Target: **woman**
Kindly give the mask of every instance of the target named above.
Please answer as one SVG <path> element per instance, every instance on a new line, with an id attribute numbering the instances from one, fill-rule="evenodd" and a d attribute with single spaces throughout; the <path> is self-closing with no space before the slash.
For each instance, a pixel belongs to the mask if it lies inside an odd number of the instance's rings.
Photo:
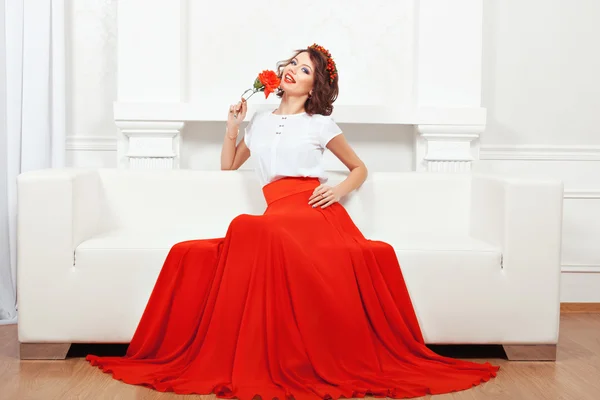
<path id="1" fill-rule="evenodd" d="M 243 139 L 236 146 L 239 127 L 248 110 L 245 100 L 230 108 L 221 159 L 222 170 L 237 169 L 253 154 L 268 206 L 262 216 L 240 215 L 231 222 L 225 238 L 182 242 L 171 249 L 125 357 L 87 357 L 92 363 L 127 383 L 144 385 L 160 391 L 207 394 L 214 393 L 219 397 L 249 400 L 258 395 L 267 400 L 272 398 L 319 399 L 372 395 L 402 398 L 462 390 L 495 377 L 498 367 L 441 357 L 426 348 L 394 250 L 386 243 L 366 240 L 338 201 L 363 183 L 368 171 L 344 139 L 339 128 L 329 116 L 338 92 L 337 69 L 328 51 L 314 44 L 279 65 L 281 104 L 275 111 L 255 114 L 248 125 Z M 325 147 L 330 150 L 351 170 L 346 179 L 335 187 L 327 186 L 321 159 Z"/>

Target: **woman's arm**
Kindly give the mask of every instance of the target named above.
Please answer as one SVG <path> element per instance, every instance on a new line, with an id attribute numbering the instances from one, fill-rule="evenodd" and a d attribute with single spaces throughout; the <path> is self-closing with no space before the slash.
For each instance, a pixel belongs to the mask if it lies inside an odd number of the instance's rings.
<path id="1" fill-rule="evenodd" d="M 221 155 L 221 170 L 236 170 L 250 157 L 250 152 L 243 139 L 240 143 L 236 145 L 239 132 L 239 128 L 247 113 L 247 104 L 244 98 L 243 100 L 236 105 L 230 106 L 227 122 L 226 129 Z"/>
<path id="2" fill-rule="evenodd" d="M 233 138 L 226 132 L 221 154 L 221 170 L 236 170 L 244 164 L 250 156 L 250 152 L 243 138 L 236 147 L 237 136 Z"/>
<path id="3" fill-rule="evenodd" d="M 341 182 L 335 187 L 339 192 L 340 197 L 343 197 L 355 190 L 366 180 L 368 173 L 367 169 L 363 161 L 358 156 L 346 140 L 343 134 L 341 134 L 331 139 L 327 146 L 327 148 L 349 169 L 350 173 L 346 179 Z"/>
<path id="4" fill-rule="evenodd" d="M 326 185 L 321 185 L 316 188 L 308 203 L 314 207 L 320 206 L 324 208 L 338 201 L 343 197 L 355 190 L 367 179 L 368 172 L 364 162 L 360 159 L 346 140 L 343 134 L 339 134 L 328 142 L 327 148 L 349 169 L 350 173 L 347 178 L 332 188 Z"/>

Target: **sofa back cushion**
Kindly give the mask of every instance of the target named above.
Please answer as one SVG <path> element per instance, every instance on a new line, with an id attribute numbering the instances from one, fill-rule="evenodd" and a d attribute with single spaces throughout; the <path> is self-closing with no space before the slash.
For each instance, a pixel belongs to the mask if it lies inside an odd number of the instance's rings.
<path id="1" fill-rule="evenodd" d="M 151 171 L 110 169 L 100 170 L 105 206 L 102 221 L 104 229 L 151 230 L 184 230 L 192 232 L 200 237 L 219 237 L 225 234 L 230 221 L 240 213 L 262 214 L 267 206 L 259 183 L 252 171 L 204 171 L 182 170 Z M 470 177 L 466 175 L 404 173 L 375 173 L 370 174 L 367 180 L 360 189 L 344 199 L 343 204 L 356 224 L 366 236 L 384 237 L 396 233 L 442 233 L 453 232 L 467 234 L 469 224 Z M 346 177 L 347 173 L 331 172 L 329 184 L 335 185 Z"/>

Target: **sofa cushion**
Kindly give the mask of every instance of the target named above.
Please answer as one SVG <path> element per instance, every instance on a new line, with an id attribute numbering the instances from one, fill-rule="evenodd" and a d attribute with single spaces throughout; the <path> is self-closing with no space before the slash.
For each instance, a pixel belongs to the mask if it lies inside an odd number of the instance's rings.
<path id="1" fill-rule="evenodd" d="M 443 342 L 455 336 L 470 341 L 477 340 L 481 321 L 469 320 L 455 326 L 450 322 L 456 320 L 455 312 L 472 313 L 475 306 L 471 299 L 492 294 L 495 289 L 503 289 L 506 283 L 500 268 L 500 251 L 486 243 L 462 235 L 426 235 L 409 234 L 397 236 L 389 242 L 394 248 L 400 263 L 419 318 L 425 330 L 434 333 L 426 339 L 435 342 Z M 124 230 L 114 231 L 93 237 L 80 244 L 76 249 L 73 276 L 84 282 L 86 295 L 92 298 L 102 296 L 102 302 L 85 305 L 99 323 L 81 326 L 80 336 L 120 342 L 128 341 L 143 311 L 165 259 L 171 247 L 179 242 L 201 237 L 198 227 L 185 227 L 179 226 L 177 230 L 137 231 Z M 222 237 L 216 226 L 213 236 L 206 226 L 202 229 L 204 237 Z M 493 329 L 495 325 L 486 323 Z M 464 288 L 457 292 L 455 288 Z M 108 294 L 106 288 L 111 288 Z"/>
<path id="2" fill-rule="evenodd" d="M 224 233 L 221 228 L 211 232 L 204 227 L 201 234 L 192 227 L 180 227 L 172 232 L 163 230 L 152 232 L 145 231 L 117 230 L 95 236 L 79 245 L 76 250 L 76 266 L 83 268 L 103 268 L 120 264 L 125 268 L 133 263 L 138 265 L 142 262 L 147 262 L 153 267 L 161 266 L 170 248 L 178 242 L 202 238 L 211 238 L 222 237 Z M 448 269 L 501 269 L 501 253 L 499 249 L 483 241 L 459 234 L 404 234 L 389 240 L 381 239 L 393 246 L 403 269 L 411 269 L 425 273 L 427 269 L 442 267 Z"/>
<path id="3" fill-rule="evenodd" d="M 483 268 L 495 270 L 499 270 L 501 266 L 501 253 L 500 249 L 484 241 L 473 238 L 463 234 L 424 234 L 404 234 L 396 236 L 390 240 L 384 240 L 394 247 L 400 263 L 403 267 L 420 269 L 424 268 L 441 267 L 448 269 L 459 268 L 471 268 L 476 269 Z"/>

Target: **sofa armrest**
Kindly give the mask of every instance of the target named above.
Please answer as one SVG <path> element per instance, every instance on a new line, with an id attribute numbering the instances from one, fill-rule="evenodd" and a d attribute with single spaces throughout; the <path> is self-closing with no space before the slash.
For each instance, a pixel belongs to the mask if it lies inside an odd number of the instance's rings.
<path id="1" fill-rule="evenodd" d="M 514 313 L 515 323 L 528 326 L 532 331 L 554 332 L 548 342 L 555 343 L 558 338 L 558 325 L 560 306 L 560 285 L 563 197 L 564 187 L 561 181 L 493 177 L 488 175 L 473 175 L 471 191 L 471 210 L 470 227 L 472 236 L 494 244 L 500 248 L 503 260 L 502 271 L 509 290 L 505 299 L 507 313 Z"/>
<path id="2" fill-rule="evenodd" d="M 478 175 L 473 175 L 471 187 L 470 228 L 470 233 L 472 237 L 480 239 L 492 244 L 501 249 L 504 244 L 504 220 L 506 204 L 505 193 L 505 182 L 500 178 Z"/>
<path id="3" fill-rule="evenodd" d="M 507 178 L 474 174 L 471 191 L 471 207 L 470 230 L 472 236 L 493 244 L 502 249 L 506 268 L 522 257 L 527 257 L 529 262 L 547 272 L 550 267 L 554 272 L 560 271 L 560 263 L 562 228 L 563 184 L 559 181 Z M 530 259 L 534 255 L 539 258 Z"/>
<path id="4" fill-rule="evenodd" d="M 60 296 L 60 291 L 72 271 L 74 263 L 74 250 L 80 243 L 97 233 L 99 224 L 102 200 L 100 177 L 96 171 L 68 169 L 48 169 L 23 173 L 17 177 L 18 194 L 17 233 L 17 286 L 19 314 L 19 340 L 26 341 L 31 326 L 43 324 L 52 324 L 56 313 L 68 311 L 64 309 L 56 309 L 59 296 L 71 301 L 67 296 Z"/>

